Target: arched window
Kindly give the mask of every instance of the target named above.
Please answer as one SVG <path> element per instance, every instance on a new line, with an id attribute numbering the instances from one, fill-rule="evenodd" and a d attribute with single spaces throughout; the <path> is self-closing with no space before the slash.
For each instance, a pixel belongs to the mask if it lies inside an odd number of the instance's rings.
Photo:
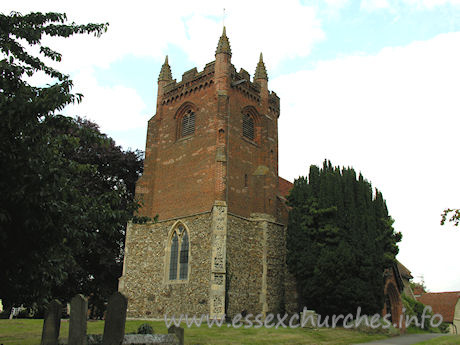
<path id="1" fill-rule="evenodd" d="M 169 279 L 172 280 L 176 280 L 177 278 L 177 271 L 178 251 L 178 235 L 175 231 L 171 242 L 170 264 L 169 271 Z"/>
<path id="2" fill-rule="evenodd" d="M 242 118 L 243 128 L 243 136 L 251 140 L 254 140 L 255 136 L 254 125 L 254 120 L 252 116 L 248 114 L 243 114 L 243 120 Z"/>
<path id="3" fill-rule="evenodd" d="M 180 259 L 179 263 L 180 267 L 179 275 L 179 279 L 184 280 L 182 279 L 187 279 L 188 275 L 188 257 L 189 247 L 188 236 L 187 232 L 185 232 L 182 239 L 181 243 L 180 252 Z"/>
<path id="4" fill-rule="evenodd" d="M 169 265 L 169 272 L 168 277 L 170 281 L 179 280 L 188 280 L 189 246 L 189 237 L 187 231 L 183 225 L 179 223 L 174 229 L 171 236 L 170 246 Z"/>
<path id="5" fill-rule="evenodd" d="M 185 137 L 194 134 L 195 126 L 195 113 L 190 109 L 188 109 L 182 117 L 181 120 L 181 126 L 180 135 L 181 137 Z"/>
<path id="6" fill-rule="evenodd" d="M 176 121 L 176 140 L 186 137 L 192 136 L 195 132 L 195 128 L 196 116 L 198 109 L 194 103 L 188 102 L 185 102 L 178 108 L 174 117 Z"/>

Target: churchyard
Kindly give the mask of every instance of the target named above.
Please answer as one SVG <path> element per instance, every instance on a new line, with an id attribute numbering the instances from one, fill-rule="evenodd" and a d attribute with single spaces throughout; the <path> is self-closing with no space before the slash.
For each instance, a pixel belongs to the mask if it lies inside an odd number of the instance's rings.
<path id="1" fill-rule="evenodd" d="M 70 319 L 61 319 L 63 307 L 59 301 L 55 300 L 49 304 L 44 320 L 38 319 L 7 319 L 0 320 L 0 345 L 8 345 L 56 345 L 60 344 L 77 345 L 85 344 L 92 345 L 106 344 L 145 345 L 224 344 L 323 344 L 346 345 L 368 342 L 373 340 L 384 339 L 388 335 L 378 334 L 370 334 L 355 330 L 339 328 L 334 329 L 326 328 L 315 329 L 311 328 L 246 328 L 241 323 L 238 327 L 234 327 L 229 323 L 225 323 L 220 327 L 207 328 L 207 325 L 189 327 L 184 323 L 179 327 L 172 326 L 167 328 L 164 321 L 126 320 L 127 298 L 116 291 L 109 300 L 104 321 L 87 321 L 88 310 L 87 299 L 81 295 L 76 295 L 70 303 Z M 460 342 L 460 336 L 439 338 L 422 344 L 454 345 Z M 151 327 L 152 332 L 143 332 L 139 330 Z"/>
<path id="2" fill-rule="evenodd" d="M 0 320 L 0 345 L 34 345 L 38 344 L 47 345 L 67 344 L 72 345 L 84 344 L 86 339 L 88 345 L 103 344 L 117 344 L 122 343 L 128 345 L 144 344 L 155 345 L 214 344 L 311 344 L 351 344 L 385 338 L 382 334 L 371 335 L 352 330 L 323 328 L 319 329 L 301 328 L 290 329 L 280 328 L 246 328 L 242 327 L 236 328 L 224 323 L 223 327 L 190 327 L 180 324 L 184 328 L 172 326 L 167 329 L 164 321 L 148 321 L 149 325 L 153 328 L 154 334 L 136 334 L 140 325 L 145 324 L 143 320 L 126 320 L 127 298 L 117 291 L 109 299 L 104 321 L 87 321 L 88 310 L 87 299 L 81 295 L 75 295 L 70 304 L 70 319 L 61 319 L 63 307 L 59 301 L 53 300 L 48 306 L 44 320 L 36 319 L 16 319 Z M 92 336 L 86 338 L 87 334 Z"/>
<path id="3" fill-rule="evenodd" d="M 363 342 L 385 338 L 384 335 L 367 334 L 354 330 L 320 328 L 322 329 L 300 328 L 291 329 L 279 328 L 236 328 L 224 323 L 222 327 L 206 327 L 208 325 L 188 327 L 183 323 L 181 328 L 172 326 L 168 329 L 163 321 L 126 320 L 127 299 L 117 291 L 109 300 L 104 321 L 87 321 L 87 300 L 81 295 L 76 295 L 70 303 L 70 319 L 61 319 L 62 305 L 59 301 L 55 300 L 50 303 L 44 319 L 16 319 L 0 320 L 0 344 L 5 345 L 49 345 L 60 344 L 78 345 L 83 344 L 87 334 L 92 334 L 91 338 L 87 339 L 89 345 L 94 344 L 105 344 L 120 343 L 132 345 L 141 344 L 181 345 L 186 344 L 278 344 L 335 344 L 340 345 Z M 146 335 L 136 334 L 140 326 L 147 323 L 153 328 L 153 335 Z"/>
<path id="4" fill-rule="evenodd" d="M 211 328 L 203 327 L 199 328 L 195 326 L 184 330 L 185 336 L 185 345 L 199 344 L 203 345 L 222 344 L 238 345 L 243 344 L 259 345 L 272 344 L 298 344 L 341 345 L 364 342 L 385 338 L 384 336 L 372 335 L 341 329 L 322 329 L 318 330 L 306 329 L 257 329 Z M 17 319 L 9 320 L 0 320 L 0 344 L 9 345 L 38 345 L 40 342 L 43 323 L 43 319 Z M 127 320 L 125 329 L 125 333 L 131 333 L 136 332 L 139 326 L 146 322 L 151 325 L 156 333 L 163 334 L 168 333 L 164 321 Z M 460 336 L 448 336 L 434 339 L 421 344 L 425 345 L 454 345 L 460 343 Z M 88 321 L 87 326 L 88 334 L 103 334 L 104 321 Z M 68 320 L 62 320 L 61 327 L 61 338 L 67 338 L 69 326 Z"/>
<path id="5" fill-rule="evenodd" d="M 317 330 L 307 329 L 245 329 L 241 328 L 237 329 L 226 327 L 219 328 L 195 327 L 187 328 L 184 324 L 185 345 L 192 345 L 198 344 L 205 345 L 221 345 L 225 344 L 234 345 L 249 344 L 254 345 L 277 344 L 307 344 L 330 345 L 344 345 L 381 339 L 386 337 L 379 335 L 369 335 L 359 332 L 341 329 L 321 329 Z M 40 344 L 43 323 L 42 319 L 15 319 L 11 320 L 0 320 L 0 344 L 9 345 L 36 345 Z M 157 334 L 168 334 L 164 321 L 127 320 L 125 328 L 125 334 L 135 332 L 141 324 L 148 322 Z M 104 329 L 104 321 L 88 321 L 87 326 L 87 334 L 102 334 Z M 62 338 L 68 338 L 69 320 L 62 320 L 60 333 Z"/>

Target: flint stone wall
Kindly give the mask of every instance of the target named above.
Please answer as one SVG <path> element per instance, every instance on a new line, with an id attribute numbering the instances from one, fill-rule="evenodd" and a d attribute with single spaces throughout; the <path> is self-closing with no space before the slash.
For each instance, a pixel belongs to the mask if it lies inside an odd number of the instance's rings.
<path id="1" fill-rule="evenodd" d="M 125 250 L 125 262 L 123 275 L 120 279 L 119 289 L 128 299 L 128 307 L 127 316 L 134 318 L 142 317 L 155 318 L 163 318 L 166 313 L 170 315 L 175 314 L 209 314 L 209 296 L 211 257 L 211 212 L 198 215 L 146 224 L 129 224 L 127 232 Z M 179 219 L 189 230 L 190 251 L 189 262 L 189 279 L 185 281 L 175 281 L 171 282 L 166 279 L 165 263 L 169 232 Z"/>
<path id="2" fill-rule="evenodd" d="M 284 225 L 268 222 L 267 225 L 267 252 L 266 256 L 267 272 L 266 284 L 267 288 L 267 295 L 266 300 L 269 313 L 284 313 L 286 309 L 285 283 L 286 277 L 286 230 Z"/>
<path id="3" fill-rule="evenodd" d="M 262 312 L 261 294 L 262 288 L 263 259 L 262 238 L 262 234 L 254 222 L 229 214 L 228 216 L 227 239 L 227 296 L 228 300 L 227 313 L 231 317 L 244 311 L 255 314 Z"/>
<path id="4" fill-rule="evenodd" d="M 227 257 L 227 272 L 228 302 L 227 314 L 231 316 L 244 312 L 256 315 L 260 313 L 272 313 L 285 312 L 285 275 L 286 271 L 285 260 L 285 229 L 284 225 L 268 220 L 263 220 L 256 218 L 249 219 L 228 214 Z"/>
<path id="5" fill-rule="evenodd" d="M 178 219 L 162 221 L 154 224 L 129 224 L 126 242 L 124 275 L 120 280 L 119 290 L 129 299 L 127 316 L 133 318 L 163 318 L 165 314 L 172 315 L 186 314 L 191 315 L 209 314 L 211 251 L 211 212 L 179 219 L 189 229 L 190 243 L 190 253 L 189 280 L 185 282 L 167 282 L 165 268 L 166 260 L 165 256 L 169 232 Z M 240 217 L 229 213 L 227 220 L 226 261 L 226 314 L 231 317 L 239 313 L 250 313 L 254 315 L 261 313 L 276 313 L 289 311 L 290 300 L 294 309 L 295 299 L 292 295 L 293 289 L 288 289 L 286 295 L 286 283 L 290 281 L 291 276 L 287 274 L 285 262 L 286 254 L 286 233 L 285 226 L 272 220 Z"/>

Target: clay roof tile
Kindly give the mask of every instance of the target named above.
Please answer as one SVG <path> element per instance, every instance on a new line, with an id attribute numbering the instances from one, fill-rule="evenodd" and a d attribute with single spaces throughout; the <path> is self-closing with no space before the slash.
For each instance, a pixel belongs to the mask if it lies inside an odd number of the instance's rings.
<path id="1" fill-rule="evenodd" d="M 443 315 L 443 321 L 452 323 L 454 318 L 455 308 L 459 298 L 460 298 L 460 291 L 453 291 L 455 292 L 432 293 L 425 293 L 417 299 L 424 304 L 433 308 L 433 313 L 437 313 Z"/>

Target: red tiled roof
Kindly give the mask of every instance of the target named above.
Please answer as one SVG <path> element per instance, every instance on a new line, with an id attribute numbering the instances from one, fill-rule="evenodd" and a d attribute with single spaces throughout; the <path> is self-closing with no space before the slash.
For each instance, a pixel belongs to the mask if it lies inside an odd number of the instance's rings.
<path id="1" fill-rule="evenodd" d="M 278 189 L 281 196 L 286 197 L 287 197 L 290 191 L 293 187 L 293 183 L 290 182 L 280 177 L 279 178 L 278 184 Z"/>
<path id="2" fill-rule="evenodd" d="M 432 293 L 426 293 L 418 297 L 418 301 L 422 302 L 423 304 L 431 306 L 433 308 L 433 312 L 441 314 L 443 317 L 443 321 L 452 323 L 454 318 L 455 309 L 457 302 L 460 297 L 460 291 L 454 292 Z"/>

